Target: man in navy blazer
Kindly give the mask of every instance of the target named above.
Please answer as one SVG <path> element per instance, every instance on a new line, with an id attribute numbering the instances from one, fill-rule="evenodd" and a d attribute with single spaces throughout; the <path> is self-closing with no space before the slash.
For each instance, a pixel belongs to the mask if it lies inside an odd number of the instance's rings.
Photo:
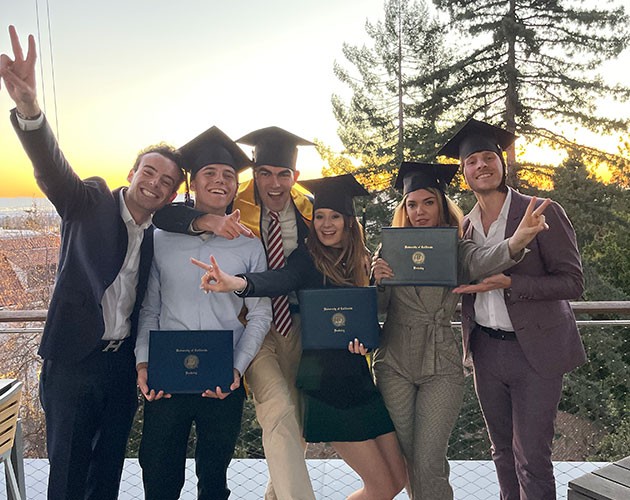
<path id="1" fill-rule="evenodd" d="M 48 453 L 50 465 L 48 498 L 52 500 L 112 500 L 117 499 L 126 445 L 137 404 L 134 349 L 137 313 L 146 287 L 153 249 L 151 217 L 153 212 L 172 200 L 183 179 L 179 154 L 166 144 L 152 147 L 141 152 L 128 176 L 130 186 L 110 191 L 103 179 L 97 177 L 81 180 L 66 161 L 36 99 L 35 72 L 35 41 L 30 35 L 27 57 L 24 58 L 15 27 L 9 27 L 14 59 L 3 53 L 0 57 L 0 75 L 16 107 L 11 113 L 11 121 L 24 148 L 32 162 L 37 183 L 56 208 L 62 219 L 60 256 L 57 277 L 39 352 L 43 359 L 40 383 L 40 397 L 46 416 Z"/>
<path id="2" fill-rule="evenodd" d="M 547 208 L 544 215 L 550 230 L 538 234 L 528 246 L 529 251 L 520 262 L 502 274 L 489 277 L 478 284 L 458 287 L 454 291 L 467 294 L 462 297 L 462 322 L 464 357 L 473 364 L 476 390 L 486 423 L 492 446 L 492 455 L 498 476 L 502 500 L 548 500 L 557 498 L 551 458 L 554 423 L 561 394 L 563 374 L 585 363 L 586 356 L 568 299 L 578 299 L 583 291 L 582 267 L 574 230 L 562 207 L 553 201 Z M 459 159 L 467 182 L 477 198 L 477 204 L 466 217 L 464 237 L 483 245 L 489 245 L 512 235 L 531 199 L 507 187 L 505 183 L 506 166 L 502 152 L 516 140 L 514 134 L 482 122 L 471 119 L 439 153 Z"/>

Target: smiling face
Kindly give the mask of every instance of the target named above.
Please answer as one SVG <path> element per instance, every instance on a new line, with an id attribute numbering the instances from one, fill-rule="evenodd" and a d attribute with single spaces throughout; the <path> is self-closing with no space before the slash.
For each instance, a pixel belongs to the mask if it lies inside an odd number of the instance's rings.
<path id="1" fill-rule="evenodd" d="M 344 216 L 340 213 L 331 209 L 325 208 L 320 208 L 314 211 L 313 222 L 313 226 L 318 239 L 324 246 L 336 248 L 343 248 L 343 243 L 345 225 Z"/>
<path id="2" fill-rule="evenodd" d="M 502 185 L 504 168 L 501 160 L 498 154 L 492 151 L 480 151 L 469 155 L 462 162 L 464 176 L 469 187 L 476 193 L 486 193 L 495 191 Z"/>
<path id="3" fill-rule="evenodd" d="M 425 189 L 418 189 L 407 194 L 405 201 L 405 208 L 407 216 L 412 227 L 435 227 L 439 225 L 440 221 L 440 201 L 435 194 Z"/>
<path id="4" fill-rule="evenodd" d="M 181 183 L 182 175 L 181 171 L 175 162 L 158 153 L 153 152 L 142 155 L 136 168 L 131 170 L 128 175 L 129 186 L 124 195 L 126 204 L 136 223 L 145 222 L 151 214 L 171 201 L 175 198 L 177 189 Z"/>
<path id="5" fill-rule="evenodd" d="M 211 164 L 203 167 L 196 172 L 190 184 L 191 190 L 195 191 L 195 208 L 207 213 L 218 215 L 224 215 L 228 206 L 234 199 L 238 185 L 237 173 L 231 166 L 222 164 Z"/>
<path id="6" fill-rule="evenodd" d="M 258 193 L 263 206 L 270 210 L 278 212 L 284 209 L 287 205 L 291 197 L 290 193 L 292 188 L 299 176 L 299 172 L 283 167 L 278 167 L 267 165 L 262 165 L 254 169 L 254 177 Z"/>

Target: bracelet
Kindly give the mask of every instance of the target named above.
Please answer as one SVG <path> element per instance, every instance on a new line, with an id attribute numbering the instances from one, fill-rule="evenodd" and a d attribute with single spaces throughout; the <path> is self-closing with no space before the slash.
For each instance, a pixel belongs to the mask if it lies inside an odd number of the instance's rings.
<path id="1" fill-rule="evenodd" d="M 242 278 L 245 282 L 245 283 L 244 287 L 239 290 L 235 290 L 234 292 L 237 296 L 242 297 L 248 290 L 249 286 L 249 282 L 247 278 L 245 276 L 241 275 L 237 275 L 237 277 Z"/>
<path id="2" fill-rule="evenodd" d="M 28 121 L 32 121 L 37 119 L 40 118 L 41 114 L 41 110 L 37 115 L 33 116 L 27 116 L 23 114 L 18 110 L 16 108 L 16 114 L 20 119 Z"/>

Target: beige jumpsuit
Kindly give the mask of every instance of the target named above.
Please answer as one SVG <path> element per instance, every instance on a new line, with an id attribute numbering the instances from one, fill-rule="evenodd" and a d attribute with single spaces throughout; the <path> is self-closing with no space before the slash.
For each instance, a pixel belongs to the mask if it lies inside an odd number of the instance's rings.
<path id="1" fill-rule="evenodd" d="M 374 377 L 392 419 L 407 464 L 412 497 L 415 500 L 445 500 L 454 498 L 449 481 L 449 465 L 446 457 L 449 437 L 458 416 L 462 404 L 464 378 L 460 349 L 450 323 L 459 298 L 450 288 L 422 286 L 388 286 L 379 290 L 379 311 L 387 314 L 380 346 L 374 354 Z M 507 240 L 489 248 L 480 247 L 469 240 L 460 240 L 458 248 L 459 272 L 460 282 L 467 282 L 500 272 L 517 263 L 509 255 Z"/>

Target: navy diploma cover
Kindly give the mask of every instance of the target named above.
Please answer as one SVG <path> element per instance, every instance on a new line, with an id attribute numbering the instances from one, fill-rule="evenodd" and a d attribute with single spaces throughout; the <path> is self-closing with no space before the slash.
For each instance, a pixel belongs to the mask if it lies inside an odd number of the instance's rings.
<path id="1" fill-rule="evenodd" d="M 457 228 L 451 227 L 401 227 L 383 227 L 382 232 L 382 245 L 381 256 L 389 265 L 394 273 L 394 277 L 382 280 L 381 285 L 398 285 L 437 286 L 456 287 L 457 283 L 458 256 L 457 252 L 458 244 Z"/>
<path id="2" fill-rule="evenodd" d="M 148 385 L 150 389 L 162 390 L 166 393 L 202 393 L 207 389 L 214 391 L 218 385 L 224 392 L 228 392 L 233 381 L 233 332 L 229 330 L 204 330 L 198 331 L 176 330 L 151 330 L 149 336 Z"/>
<path id="3" fill-rule="evenodd" d="M 349 342 L 357 338 L 369 349 L 377 348 L 379 342 L 380 328 L 377 315 L 377 293 L 375 287 L 350 287 L 346 288 L 308 289 L 298 291 L 298 298 L 300 306 L 302 337 L 302 349 L 347 349 Z"/>

